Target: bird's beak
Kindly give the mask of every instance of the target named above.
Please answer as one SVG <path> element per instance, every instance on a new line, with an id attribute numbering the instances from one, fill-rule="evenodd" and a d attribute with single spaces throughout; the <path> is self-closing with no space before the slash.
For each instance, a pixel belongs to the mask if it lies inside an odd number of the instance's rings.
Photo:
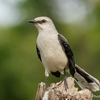
<path id="1" fill-rule="evenodd" d="M 28 20 L 28 23 L 36 23 L 36 21 L 34 20 Z"/>

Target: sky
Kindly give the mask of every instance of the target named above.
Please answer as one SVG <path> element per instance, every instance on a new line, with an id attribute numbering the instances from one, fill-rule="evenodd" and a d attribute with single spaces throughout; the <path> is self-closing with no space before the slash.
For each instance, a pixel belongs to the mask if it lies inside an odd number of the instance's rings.
<path id="1" fill-rule="evenodd" d="M 18 19 L 21 18 L 21 12 L 18 10 L 17 5 L 19 3 L 24 1 L 26 0 L 0 0 L 0 27 L 11 27 L 16 25 L 20 23 L 19 21 L 18 23 Z"/>
<path id="2" fill-rule="evenodd" d="M 59 2 L 56 1 L 58 0 L 55 0 L 55 3 L 53 4 L 57 3 L 57 10 L 59 11 L 54 10 L 54 11 L 59 18 L 59 19 L 62 18 L 62 22 L 65 23 L 75 23 L 73 22 L 77 23 L 75 22 L 81 21 L 85 18 L 88 12 L 87 6 L 86 6 L 84 2 L 81 1 L 83 0 L 59 0 Z"/>
<path id="3" fill-rule="evenodd" d="M 57 5 L 55 9 L 55 6 L 53 6 L 53 15 L 55 16 L 55 20 L 57 16 L 58 20 L 59 21 L 65 23 L 71 23 L 78 22 L 82 21 L 91 10 L 89 6 L 88 9 L 86 5 L 83 1 L 82 3 L 82 0 L 51 0 L 51 5 L 52 3 Z M 22 2 L 25 2 L 25 0 L 0 0 L 0 27 L 10 27 L 15 26 L 21 23 L 21 22 L 18 21 L 21 16 L 22 16 L 24 12 L 23 13 L 20 11 L 19 10 L 17 7 L 18 4 Z M 23 21 L 25 16 L 23 16 L 22 22 Z"/>

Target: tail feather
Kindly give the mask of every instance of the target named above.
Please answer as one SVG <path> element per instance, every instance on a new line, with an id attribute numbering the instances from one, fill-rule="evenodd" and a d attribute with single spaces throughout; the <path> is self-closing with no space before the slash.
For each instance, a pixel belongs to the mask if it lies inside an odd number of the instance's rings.
<path id="1" fill-rule="evenodd" d="M 95 78 L 89 74 L 77 65 L 75 65 L 76 70 L 74 76 L 75 79 L 78 84 L 82 89 L 86 88 L 92 91 L 99 91 L 100 89 L 100 82 Z"/>

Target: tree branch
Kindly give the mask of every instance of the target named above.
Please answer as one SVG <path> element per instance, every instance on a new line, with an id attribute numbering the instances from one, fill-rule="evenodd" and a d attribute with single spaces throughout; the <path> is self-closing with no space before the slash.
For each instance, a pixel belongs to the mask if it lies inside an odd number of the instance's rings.
<path id="1" fill-rule="evenodd" d="M 89 89 L 84 89 L 80 91 L 77 90 L 79 89 L 74 86 L 74 79 L 71 77 L 69 77 L 65 80 L 67 80 L 68 87 L 67 91 L 65 90 L 64 81 L 61 81 L 55 84 L 56 83 L 53 83 L 49 86 L 51 87 L 48 87 L 45 91 L 45 83 L 41 82 L 42 83 L 39 83 L 36 95 L 36 99 L 34 100 L 92 100 L 92 95 L 91 91 L 87 90 Z"/>

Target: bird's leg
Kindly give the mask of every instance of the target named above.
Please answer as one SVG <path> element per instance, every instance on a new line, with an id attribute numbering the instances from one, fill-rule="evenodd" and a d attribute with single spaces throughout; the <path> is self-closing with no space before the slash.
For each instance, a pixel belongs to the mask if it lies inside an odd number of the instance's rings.
<path id="1" fill-rule="evenodd" d="M 67 78 L 66 74 L 66 70 L 64 68 L 64 80 L 63 78 L 64 82 L 65 89 L 67 92 L 68 86 L 67 82 L 66 78 Z"/>
<path id="2" fill-rule="evenodd" d="M 48 86 L 48 81 L 49 73 L 47 69 L 45 69 L 45 73 L 46 81 L 46 90 Z"/>
<path id="3" fill-rule="evenodd" d="M 46 77 L 46 90 L 48 86 L 48 77 Z"/>

